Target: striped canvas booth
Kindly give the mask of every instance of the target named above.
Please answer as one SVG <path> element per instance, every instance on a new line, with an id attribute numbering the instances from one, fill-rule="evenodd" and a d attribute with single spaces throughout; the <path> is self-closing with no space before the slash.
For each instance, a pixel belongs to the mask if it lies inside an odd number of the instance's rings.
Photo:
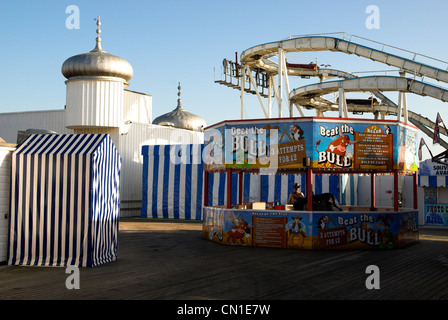
<path id="1" fill-rule="evenodd" d="M 203 144 L 193 144 L 191 145 L 162 145 L 142 146 L 143 164 L 143 181 L 142 206 L 141 217 L 183 219 L 201 220 L 203 197 L 203 169 L 202 156 Z"/>
<path id="2" fill-rule="evenodd" d="M 32 135 L 12 154 L 11 165 L 10 233 L 8 248 L 8 265 L 57 266 L 70 266 L 92 267 L 118 259 L 119 182 L 121 159 L 109 135 L 99 134 L 64 134 L 62 135 Z"/>
<path id="3" fill-rule="evenodd" d="M 204 177 L 202 158 L 203 145 L 154 145 L 142 147 L 143 163 L 143 188 L 141 217 L 148 218 L 183 219 L 201 220 L 202 216 Z M 249 173 L 243 173 L 243 202 L 278 202 L 286 204 L 295 182 L 301 184 L 301 190 L 305 193 L 305 175 L 296 174 L 261 175 Z M 208 205 L 212 206 L 225 205 L 227 197 L 226 178 L 226 173 L 217 172 L 208 174 Z M 339 175 L 314 175 L 313 191 L 315 194 L 332 192 L 340 202 L 340 190 Z M 232 178 L 232 204 L 237 204 L 239 191 L 238 174 L 233 173 Z"/>

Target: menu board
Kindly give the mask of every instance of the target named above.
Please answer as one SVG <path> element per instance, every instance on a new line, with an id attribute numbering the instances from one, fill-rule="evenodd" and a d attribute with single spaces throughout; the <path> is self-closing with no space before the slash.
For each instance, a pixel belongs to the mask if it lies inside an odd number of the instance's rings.
<path id="1" fill-rule="evenodd" d="M 354 161 L 354 169 L 384 169 L 389 170 L 393 169 L 393 134 L 384 133 L 381 127 L 373 125 L 365 128 L 364 132 L 354 132 L 354 138 L 355 142 L 354 147 L 355 154 Z"/>
<path id="2" fill-rule="evenodd" d="M 264 217 L 252 216 L 252 246 L 266 246 L 279 247 L 286 248 L 286 240 L 285 229 L 284 227 L 287 221 L 287 217 Z"/>

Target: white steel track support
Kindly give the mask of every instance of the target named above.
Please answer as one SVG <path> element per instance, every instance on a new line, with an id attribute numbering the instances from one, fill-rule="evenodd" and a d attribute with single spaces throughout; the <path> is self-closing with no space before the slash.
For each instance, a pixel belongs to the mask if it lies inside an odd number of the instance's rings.
<path id="1" fill-rule="evenodd" d="M 268 114 L 265 107 L 261 96 L 258 91 L 258 87 L 252 75 L 252 72 L 250 68 L 248 66 L 247 68 L 247 72 L 248 74 L 252 85 L 258 98 L 260 104 L 264 113 L 265 117 L 268 118 Z"/>
<path id="2" fill-rule="evenodd" d="M 282 64 L 282 69 L 284 80 L 286 93 L 285 96 L 285 104 L 288 105 L 290 114 L 291 118 L 292 116 L 291 114 L 292 112 L 291 104 L 289 102 L 289 96 L 288 96 L 290 91 L 289 89 L 289 85 L 288 74 L 286 66 L 286 61 L 285 56 L 283 50 L 282 52 L 281 59 L 280 63 Z"/>
<path id="3" fill-rule="evenodd" d="M 347 104 L 346 101 L 344 89 L 340 87 L 339 90 L 339 116 L 340 118 L 344 117 L 347 118 L 348 116 Z"/>
<path id="4" fill-rule="evenodd" d="M 276 84 L 274 76 L 270 75 L 270 77 L 272 81 L 274 92 L 275 97 L 277 102 L 278 110 L 278 117 L 281 118 L 282 118 L 282 114 L 281 105 L 280 99 Z"/>
<path id="5" fill-rule="evenodd" d="M 241 65 L 240 86 L 241 88 L 241 98 L 240 96 L 241 102 L 241 119 L 244 119 L 244 96 L 245 78 L 245 66 L 243 65 Z"/>
<path id="6" fill-rule="evenodd" d="M 279 117 L 282 118 L 282 110 L 283 90 L 282 85 L 283 63 L 280 62 L 283 61 L 283 52 L 282 48 L 279 48 L 278 51 L 278 61 L 279 59 L 278 68 L 278 82 L 279 80 L 278 89 L 278 103 L 279 113 Z"/>
<path id="7" fill-rule="evenodd" d="M 272 85 L 273 85 L 272 81 L 272 77 L 270 75 L 268 78 L 268 117 L 271 118 L 272 116 Z"/>
<path id="8" fill-rule="evenodd" d="M 397 116 L 397 120 L 400 121 L 401 120 L 401 116 L 403 116 L 403 119 L 404 123 L 408 123 L 408 114 L 407 105 L 406 92 L 400 91 L 399 90 L 398 105 Z"/>

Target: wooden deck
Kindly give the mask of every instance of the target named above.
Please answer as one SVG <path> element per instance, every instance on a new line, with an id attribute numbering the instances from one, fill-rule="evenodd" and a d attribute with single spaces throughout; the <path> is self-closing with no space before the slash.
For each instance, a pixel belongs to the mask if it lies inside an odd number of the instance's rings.
<path id="1" fill-rule="evenodd" d="M 267 248 L 228 246 L 204 240 L 201 236 L 202 224 L 198 222 L 170 221 L 135 218 L 127 218 L 120 220 L 119 257 L 117 261 L 92 268 L 80 268 L 80 289 L 67 290 L 65 283 L 68 276 L 65 272 L 65 268 L 0 266 L 0 300 L 79 300 L 157 300 L 271 300 L 342 299 L 347 300 L 448 299 L 448 229 L 424 227 L 420 229 L 420 242 L 407 248 L 392 250 L 321 250 L 302 250 Z M 380 268 L 380 290 L 366 290 L 366 267 L 374 264 Z"/>

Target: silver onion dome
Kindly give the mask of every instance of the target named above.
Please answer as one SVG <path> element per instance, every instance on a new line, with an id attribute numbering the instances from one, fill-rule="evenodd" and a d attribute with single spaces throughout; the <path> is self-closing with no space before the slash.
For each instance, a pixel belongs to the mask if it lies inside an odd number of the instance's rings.
<path id="1" fill-rule="evenodd" d="M 101 23 L 99 17 L 97 19 L 97 31 L 96 46 L 92 51 L 74 56 L 67 59 L 62 66 L 62 74 L 68 79 L 75 77 L 89 77 L 93 76 L 95 77 L 99 76 L 104 77 L 116 77 L 129 81 L 133 75 L 133 68 L 129 62 L 119 57 L 108 53 L 102 49 L 101 44 L 100 30 Z"/>
<path id="2" fill-rule="evenodd" d="M 180 88 L 181 89 L 180 83 L 179 82 L 178 91 L 178 102 L 177 106 L 174 110 L 170 112 L 160 116 L 153 120 L 152 124 L 164 126 L 168 126 L 183 129 L 202 132 L 206 126 L 206 123 L 204 119 L 194 114 L 189 112 L 182 108 L 181 100 L 180 96 L 181 96 Z"/>

